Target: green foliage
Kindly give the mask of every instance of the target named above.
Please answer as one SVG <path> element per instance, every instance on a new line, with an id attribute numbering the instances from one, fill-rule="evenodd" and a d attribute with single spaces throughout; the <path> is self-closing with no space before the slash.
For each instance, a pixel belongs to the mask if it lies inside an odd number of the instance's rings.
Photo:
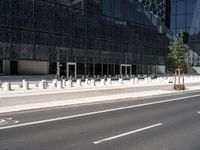
<path id="1" fill-rule="evenodd" d="M 171 46 L 169 46 L 170 51 L 169 52 L 168 57 L 167 70 L 171 72 L 174 72 L 176 68 L 177 69 L 184 69 L 186 65 L 185 56 L 185 55 L 188 50 L 188 46 L 183 41 L 184 34 L 182 32 L 179 37 L 175 43 Z"/>

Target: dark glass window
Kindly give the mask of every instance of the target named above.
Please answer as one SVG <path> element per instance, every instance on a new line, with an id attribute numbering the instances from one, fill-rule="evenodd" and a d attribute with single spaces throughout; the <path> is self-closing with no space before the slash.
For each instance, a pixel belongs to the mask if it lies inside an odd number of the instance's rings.
<path id="1" fill-rule="evenodd" d="M 79 9 L 83 9 L 84 7 L 84 0 L 72 0 L 72 7 L 79 8 Z"/>
<path id="2" fill-rule="evenodd" d="M 186 15 L 186 27 L 194 27 L 195 23 L 195 22 L 196 18 L 195 20 L 193 15 Z"/>
<path id="3" fill-rule="evenodd" d="M 115 0 L 114 3 L 114 16 L 120 18 L 121 16 L 121 0 Z"/>
<path id="4" fill-rule="evenodd" d="M 53 29 L 53 4 L 51 3 L 49 3 L 45 1 L 34 1 L 36 2 L 35 7 L 35 23 L 36 29 L 44 31 L 52 31 Z"/>
<path id="5" fill-rule="evenodd" d="M 33 0 L 12 0 L 12 25 L 14 25 L 16 27 L 22 27 L 33 28 Z"/>
<path id="6" fill-rule="evenodd" d="M 10 1 L 12 0 L 1 0 L 0 3 L 0 24 L 5 25 L 9 25 L 10 23 L 10 15 L 11 17 L 10 12 L 11 12 L 10 9 L 11 11 L 10 6 Z"/>
<path id="7" fill-rule="evenodd" d="M 110 16 L 112 15 L 112 0 L 102 0 L 102 14 Z"/>
<path id="8" fill-rule="evenodd" d="M 67 34 L 71 33 L 70 32 L 70 22 L 71 24 L 70 19 L 71 15 L 68 7 L 64 7 L 59 5 L 55 5 L 54 19 L 54 22 L 56 22 L 54 26 L 54 31 L 58 33 Z"/>
<path id="9" fill-rule="evenodd" d="M 176 1 L 171 1 L 171 15 L 177 14 L 176 13 L 176 5 L 177 7 L 176 3 L 177 5 Z"/>
<path id="10" fill-rule="evenodd" d="M 180 27 L 185 27 L 185 15 L 177 15 L 177 25 L 178 29 Z"/>
<path id="11" fill-rule="evenodd" d="M 177 0 L 177 14 L 181 14 L 185 13 L 186 4 L 186 0 Z"/>
<path id="12" fill-rule="evenodd" d="M 171 16 L 171 20 L 170 21 L 171 25 L 170 26 L 171 28 L 175 28 L 176 26 L 176 16 Z"/>
<path id="13" fill-rule="evenodd" d="M 187 13 L 193 13 L 197 2 L 197 0 L 187 0 L 186 7 L 187 7 L 186 12 Z"/>

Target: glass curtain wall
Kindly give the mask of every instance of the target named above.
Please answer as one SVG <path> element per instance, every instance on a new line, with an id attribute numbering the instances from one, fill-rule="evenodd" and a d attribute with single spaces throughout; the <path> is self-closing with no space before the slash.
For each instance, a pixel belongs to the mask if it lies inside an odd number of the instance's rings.
<path id="1" fill-rule="evenodd" d="M 185 37 L 185 42 L 187 42 L 192 50 L 199 55 L 200 55 L 200 0 L 171 0 L 171 29 L 175 31 L 173 32 L 179 33 L 184 32 L 186 36 Z M 200 64 L 193 64 L 192 62 L 192 65 L 197 65 L 199 66 Z"/>
<path id="2" fill-rule="evenodd" d="M 143 12 L 143 9 L 136 0 L 0 0 L 0 48 L 2 51 L 2 55 L 0 59 L 21 60 L 44 60 L 50 62 L 50 72 L 55 72 L 55 64 L 58 60 L 60 63 L 73 62 L 77 62 L 78 74 L 83 75 L 100 75 L 119 74 L 120 64 L 129 64 L 133 66 L 132 73 L 151 73 L 149 67 L 159 65 L 164 65 L 167 52 L 168 40 L 165 35 L 158 32 L 158 29 L 153 26 L 151 21 L 147 18 Z"/>

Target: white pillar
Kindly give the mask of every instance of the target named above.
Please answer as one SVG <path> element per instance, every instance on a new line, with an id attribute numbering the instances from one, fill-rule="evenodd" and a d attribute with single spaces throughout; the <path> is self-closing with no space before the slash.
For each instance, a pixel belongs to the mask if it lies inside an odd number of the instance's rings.
<path id="1" fill-rule="evenodd" d="M 66 87 L 66 79 L 63 79 L 62 82 L 62 86 L 63 88 Z"/>
<path id="2" fill-rule="evenodd" d="M 72 80 L 68 80 L 67 83 L 67 87 L 72 87 L 73 85 L 73 84 Z"/>
<path id="3" fill-rule="evenodd" d="M 91 86 L 96 86 L 95 79 L 91 79 Z"/>
<path id="4" fill-rule="evenodd" d="M 138 84 L 138 78 L 136 76 L 134 79 L 134 83 L 137 84 Z"/>
<path id="5" fill-rule="evenodd" d="M 107 81 L 107 85 L 110 85 L 111 83 L 111 78 L 108 78 Z"/>
<path id="6" fill-rule="evenodd" d="M 134 82 L 134 78 L 131 78 L 130 80 L 130 84 L 132 85 L 136 84 Z"/>
<path id="7" fill-rule="evenodd" d="M 148 77 L 148 83 L 151 83 L 152 81 L 151 77 Z"/>
<path id="8" fill-rule="evenodd" d="M 43 81 L 39 81 L 39 89 L 46 89 L 46 80 L 41 80 Z"/>
<path id="9" fill-rule="evenodd" d="M 3 86 L 3 89 L 6 91 L 10 91 L 11 89 L 11 83 L 9 82 L 5 82 Z"/>
<path id="10" fill-rule="evenodd" d="M 148 82 L 148 78 L 146 76 L 145 78 L 144 81 L 145 79 L 145 84 L 149 83 Z"/>
<path id="11" fill-rule="evenodd" d="M 89 81 L 87 77 L 85 80 L 85 84 L 88 85 L 89 85 Z"/>
<path id="12" fill-rule="evenodd" d="M 47 81 L 46 80 L 42 80 L 42 81 L 44 85 L 45 90 L 47 87 Z"/>
<path id="13" fill-rule="evenodd" d="M 101 86 L 105 86 L 105 79 L 101 79 Z"/>
<path id="14" fill-rule="evenodd" d="M 57 89 L 62 89 L 62 81 L 57 81 Z"/>
<path id="15" fill-rule="evenodd" d="M 29 90 L 29 83 L 27 81 L 23 80 L 22 82 L 22 86 L 23 90 Z"/>
<path id="16" fill-rule="evenodd" d="M 119 84 L 123 84 L 123 78 L 119 78 Z"/>
<path id="17" fill-rule="evenodd" d="M 39 89 L 44 89 L 44 85 L 42 81 L 39 81 L 39 85 L 38 83 Z"/>
<path id="18" fill-rule="evenodd" d="M 80 87 L 81 85 L 82 87 L 81 80 L 82 79 L 77 79 L 76 84 L 76 85 Z"/>

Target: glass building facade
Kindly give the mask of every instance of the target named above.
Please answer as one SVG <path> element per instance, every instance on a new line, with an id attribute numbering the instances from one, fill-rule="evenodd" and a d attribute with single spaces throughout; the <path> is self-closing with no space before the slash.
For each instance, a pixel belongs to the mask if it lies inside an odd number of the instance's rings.
<path id="1" fill-rule="evenodd" d="M 164 66 L 168 50 L 168 45 L 169 41 L 164 33 L 159 33 L 158 28 L 153 25 L 152 21 L 144 12 L 144 8 L 135 0 L 0 0 L 0 70 L 3 74 L 3 66 L 4 62 L 9 61 L 10 71 L 11 74 L 20 74 L 20 61 L 48 62 L 48 73 L 52 74 L 56 73 L 56 69 L 59 61 L 59 66 L 61 75 L 71 75 L 76 74 L 77 76 L 88 75 L 115 75 L 119 74 L 123 75 L 130 74 L 155 73 L 157 66 Z"/>
<path id="2" fill-rule="evenodd" d="M 158 19 L 159 20 L 168 27 L 169 27 L 169 15 L 170 5 L 170 1 L 168 0 L 137 0 L 144 5 L 145 9 L 146 9 L 156 16 Z"/>
<path id="3" fill-rule="evenodd" d="M 171 0 L 171 15 L 170 24 L 172 31 L 178 34 L 182 32 L 185 33 L 185 40 L 193 51 L 199 55 L 200 53 L 200 0 Z"/>

